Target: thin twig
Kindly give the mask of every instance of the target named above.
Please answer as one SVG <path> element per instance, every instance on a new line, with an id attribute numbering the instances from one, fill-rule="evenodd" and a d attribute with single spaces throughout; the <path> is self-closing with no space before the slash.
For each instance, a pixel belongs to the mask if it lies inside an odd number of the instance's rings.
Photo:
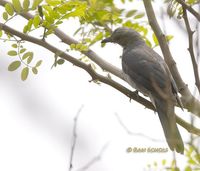
<path id="1" fill-rule="evenodd" d="M 136 133 L 129 130 L 123 122 L 120 117 L 116 112 L 115 115 L 119 123 L 126 132 L 128 135 L 135 136 L 139 136 L 143 138 L 145 138 L 154 142 L 165 142 L 163 141 L 162 140 L 153 138 L 142 133 Z"/>
<path id="2" fill-rule="evenodd" d="M 74 152 L 76 144 L 77 136 L 77 122 L 80 114 L 83 108 L 83 104 L 79 109 L 74 119 L 73 135 L 72 142 L 71 151 L 70 156 L 69 167 L 69 171 L 71 171 L 73 167 L 73 160 Z"/>
<path id="3" fill-rule="evenodd" d="M 200 94 L 200 81 L 198 67 L 195 57 L 193 46 L 193 37 L 194 31 L 192 31 L 190 25 L 189 20 L 187 14 L 187 12 L 184 6 L 182 6 L 183 10 L 183 17 L 186 27 L 188 34 L 188 39 L 189 43 L 188 41 L 189 46 L 188 50 L 190 54 L 193 67 L 193 70 L 195 78 L 195 83 L 197 88 Z"/>
<path id="4" fill-rule="evenodd" d="M 184 1 L 182 0 L 175 0 L 180 4 L 181 4 L 183 8 L 190 12 L 191 14 L 195 16 L 198 21 L 200 22 L 200 14 L 196 11 Z"/>
<path id="5" fill-rule="evenodd" d="M 84 166 L 76 170 L 79 171 L 84 171 L 88 169 L 97 162 L 101 160 L 103 155 L 103 154 L 107 148 L 109 144 L 110 143 L 106 143 L 102 148 L 98 155 L 94 157 Z"/>

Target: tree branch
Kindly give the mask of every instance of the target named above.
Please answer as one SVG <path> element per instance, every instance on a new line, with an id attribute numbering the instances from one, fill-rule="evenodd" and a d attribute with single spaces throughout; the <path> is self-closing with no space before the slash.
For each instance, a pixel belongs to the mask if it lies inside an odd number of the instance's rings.
<path id="1" fill-rule="evenodd" d="M 153 9 L 152 4 L 150 0 L 143 0 L 143 1 L 147 15 L 149 22 L 149 23 L 153 30 L 159 42 L 165 61 L 167 64 L 171 72 L 180 92 L 182 96 L 181 99 L 185 108 L 189 110 L 188 111 L 194 114 L 199 117 L 200 117 L 200 101 L 195 98 L 191 93 L 189 89 L 182 79 L 178 70 L 176 66 L 176 64 L 172 56 L 164 34 L 163 34 L 159 25 L 156 19 L 155 14 Z"/>
<path id="2" fill-rule="evenodd" d="M 139 136 L 147 139 L 154 142 L 165 142 L 159 139 L 156 139 L 142 133 L 138 133 L 130 131 L 123 122 L 120 117 L 116 112 L 115 115 L 117 119 L 117 120 L 121 126 L 126 132 L 128 135 L 135 136 Z"/>
<path id="3" fill-rule="evenodd" d="M 70 156 L 69 167 L 69 171 L 71 171 L 73 167 L 73 160 L 74 152 L 76 144 L 77 136 L 77 123 L 81 110 L 82 112 L 83 106 L 83 104 L 79 109 L 75 117 L 74 118 L 74 122 L 73 133 L 72 144 Z"/>
<path id="4" fill-rule="evenodd" d="M 4 24 L 0 23 L 0 29 L 4 30 L 5 31 L 22 39 L 23 40 L 39 45 L 50 51 L 55 54 L 59 54 L 60 57 L 70 62 L 76 66 L 81 68 L 88 72 L 94 81 L 95 80 L 99 80 L 99 81 L 111 86 L 112 87 L 116 89 L 128 97 L 134 100 L 143 105 L 147 108 L 152 110 L 155 111 L 155 109 L 151 102 L 140 96 L 136 93 L 131 91 L 122 85 L 111 79 L 107 77 L 101 75 L 94 71 L 91 65 L 86 64 L 55 47 L 45 41 L 41 40 L 43 39 L 38 39 L 34 37 L 27 35 L 16 30 Z M 188 132 L 200 135 L 200 129 L 196 128 L 183 120 L 180 117 L 176 116 L 176 120 L 178 124 L 179 124 L 187 130 Z"/>
<path id="5" fill-rule="evenodd" d="M 195 81 L 195 83 L 197 88 L 199 92 L 200 95 L 200 83 L 199 74 L 198 67 L 195 56 L 193 46 L 193 37 L 194 31 L 191 30 L 190 24 L 188 19 L 187 12 L 184 6 L 182 4 L 183 12 L 183 17 L 185 24 L 188 34 L 188 39 L 189 43 L 188 41 L 189 46 L 188 50 L 190 54 L 193 67 L 193 69 L 196 83 Z"/>
<path id="6" fill-rule="evenodd" d="M 175 0 L 180 4 L 181 4 L 184 9 L 189 11 L 190 13 L 196 17 L 196 18 L 200 23 L 200 14 L 197 12 L 190 6 L 185 2 L 182 0 Z"/>
<path id="7" fill-rule="evenodd" d="M 98 155 L 93 158 L 91 159 L 93 160 L 91 160 L 84 166 L 76 170 L 77 171 L 83 171 L 87 170 L 93 165 L 100 160 L 101 160 L 101 159 L 103 155 L 103 154 L 107 148 L 109 144 L 107 142 L 102 148 Z"/>

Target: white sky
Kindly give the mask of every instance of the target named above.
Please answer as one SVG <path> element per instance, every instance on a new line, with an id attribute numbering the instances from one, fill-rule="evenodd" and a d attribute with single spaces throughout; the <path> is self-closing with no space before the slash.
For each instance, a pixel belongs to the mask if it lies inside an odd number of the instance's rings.
<path id="1" fill-rule="evenodd" d="M 126 154 L 126 148 L 130 146 L 133 147 L 145 148 L 152 147 L 167 148 L 162 129 L 158 117 L 151 111 L 133 101 L 130 103 L 128 98 L 112 88 L 104 84 L 98 85 L 94 83 L 89 83 L 90 78 L 87 73 L 67 62 L 63 65 L 53 69 L 50 69 L 54 59 L 52 54 L 43 49 L 27 43 L 29 50 L 34 51 L 36 58 L 44 60 L 37 76 L 30 75 L 27 81 L 23 82 L 20 79 L 20 71 L 14 72 L 8 72 L 7 67 L 14 59 L 6 55 L 7 51 L 10 47 L 6 44 L 1 42 L 0 59 L 1 66 L 0 71 L 1 84 L 0 85 L 0 134 L 1 138 L 0 143 L 0 170 L 7 171 L 36 171 L 54 171 L 56 170 L 63 171 L 68 169 L 70 148 L 72 139 L 73 119 L 81 105 L 84 105 L 78 121 L 77 133 L 78 135 L 76 148 L 74 156 L 74 170 L 83 166 L 99 153 L 102 147 L 109 141 L 109 144 L 103 155 L 101 160 L 92 166 L 88 171 L 93 170 L 100 171 L 143 170 L 147 164 L 164 159 L 172 159 L 172 152 L 151 154 L 149 153 L 136 153 Z M 187 40 L 185 39 L 184 34 L 177 29 L 173 22 L 167 19 L 165 23 L 167 28 L 167 33 L 175 36 L 171 43 L 171 50 L 177 62 L 177 65 L 185 81 L 192 89 L 194 82 L 190 59 L 187 50 Z M 119 57 L 123 49 L 117 45 L 108 44 L 105 48 L 101 48 L 99 42 L 92 48 L 103 58 L 120 67 L 121 63 Z M 118 122 L 115 113 L 117 113 L 130 131 L 137 133 L 141 133 L 156 139 L 162 140 L 162 142 L 153 142 L 143 137 L 128 135 Z M 66 25 L 63 30 L 72 35 L 76 24 L 73 22 L 70 26 Z M 183 139 L 186 143 L 189 135 L 184 129 L 180 128 Z M 19 30 L 23 25 L 23 20 L 16 19 L 14 23 L 19 25 Z M 183 112 L 179 111 L 181 118 L 188 119 L 187 112 Z M 184 162 L 184 157 L 177 155 L 179 161 Z M 156 50 L 161 54 L 158 48 Z M 160 9 L 157 6 L 156 10 Z M 52 38 L 53 42 L 56 39 Z"/>

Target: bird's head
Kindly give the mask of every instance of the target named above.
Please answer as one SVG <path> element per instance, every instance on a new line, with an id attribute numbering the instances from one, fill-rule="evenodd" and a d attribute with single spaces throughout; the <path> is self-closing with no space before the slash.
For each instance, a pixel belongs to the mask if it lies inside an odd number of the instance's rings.
<path id="1" fill-rule="evenodd" d="M 125 47 L 129 45 L 134 43 L 135 44 L 139 43 L 140 42 L 144 42 L 143 39 L 142 39 L 140 34 L 134 30 L 126 27 L 122 27 L 118 28 L 113 32 L 111 36 L 103 40 L 102 39 L 102 43 L 107 43 L 109 42 L 116 43 L 122 46 L 123 47 Z"/>

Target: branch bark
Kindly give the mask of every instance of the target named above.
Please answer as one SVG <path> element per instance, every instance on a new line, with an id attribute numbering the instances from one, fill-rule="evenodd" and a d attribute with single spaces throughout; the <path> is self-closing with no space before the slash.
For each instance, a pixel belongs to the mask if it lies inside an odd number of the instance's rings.
<path id="1" fill-rule="evenodd" d="M 193 37 L 194 31 L 192 31 L 190 25 L 187 13 L 187 11 L 183 5 L 182 4 L 183 12 L 183 17 L 187 31 L 188 35 L 188 39 L 189 43 L 188 41 L 189 46 L 188 50 L 190 54 L 193 67 L 194 74 L 195 78 L 195 83 L 197 88 L 199 92 L 200 95 L 200 83 L 199 72 L 198 67 L 195 56 L 193 46 Z"/>
<path id="2" fill-rule="evenodd" d="M 150 0 L 143 0 L 143 1 L 150 26 L 151 26 L 159 42 L 165 61 L 167 64 L 172 74 L 180 92 L 182 96 L 181 99 L 185 108 L 189 110 L 188 111 L 194 114 L 199 117 L 200 117 L 200 101 L 195 98 L 192 94 L 187 86 L 182 79 L 178 70 L 176 66 L 176 63 L 173 58 L 168 45 L 164 34 L 163 34 L 161 29 L 156 19 L 156 17 L 153 9 L 152 4 Z"/>
<path id="3" fill-rule="evenodd" d="M 182 0 L 175 0 L 180 4 L 181 4 L 183 8 L 190 12 L 191 14 L 195 16 L 198 21 L 200 22 L 200 14 L 196 11 L 184 1 Z"/>

